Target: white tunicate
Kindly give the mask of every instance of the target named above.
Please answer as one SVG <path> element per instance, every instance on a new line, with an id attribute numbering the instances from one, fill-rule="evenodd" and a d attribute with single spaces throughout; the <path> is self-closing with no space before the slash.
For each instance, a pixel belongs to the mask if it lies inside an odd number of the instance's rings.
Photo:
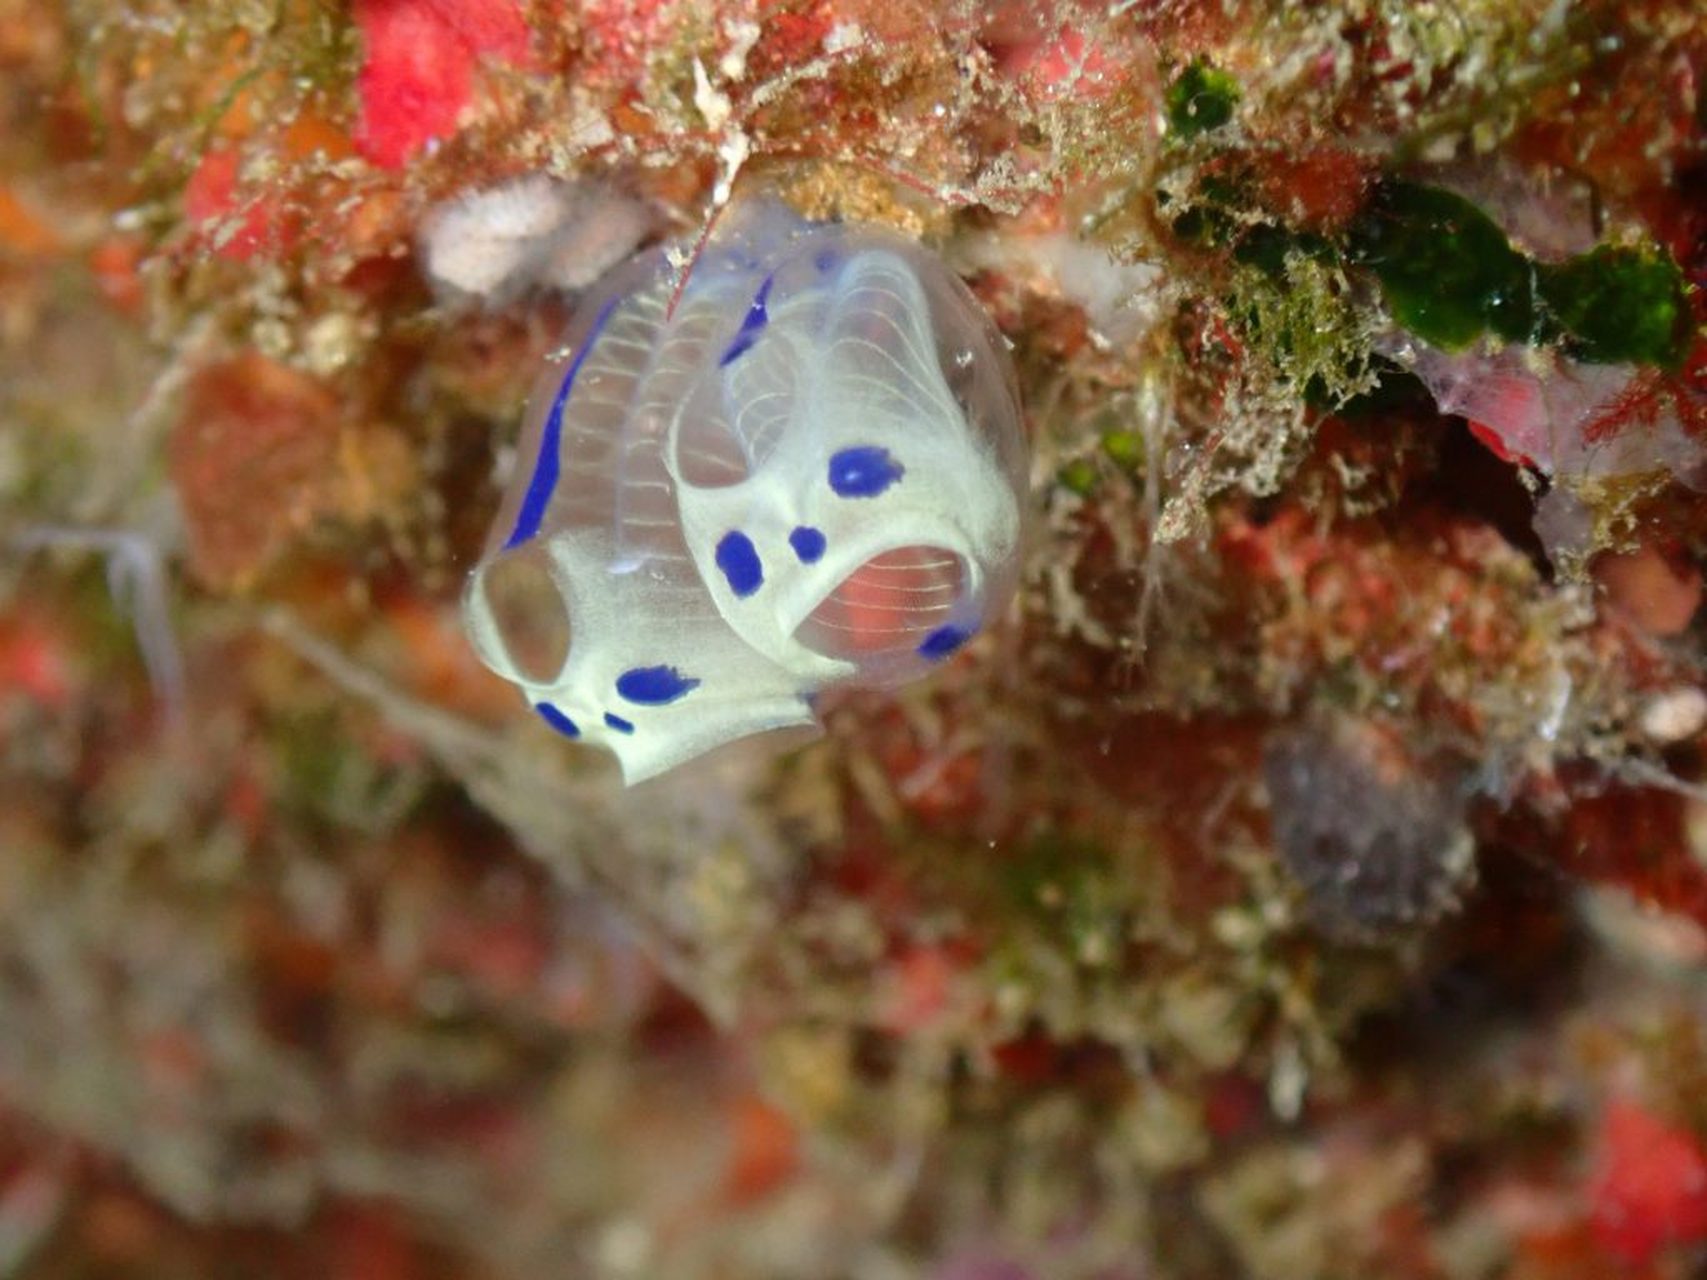
<path id="1" fill-rule="evenodd" d="M 1027 458 L 1011 367 L 995 329 L 961 282 L 921 246 L 875 227 L 808 223 L 773 201 L 733 208 L 680 287 L 666 248 L 622 266 L 587 296 L 529 411 L 518 468 L 465 597 L 465 623 L 479 655 L 562 734 L 609 746 L 630 783 L 660 773 L 721 744 L 758 731 L 813 724 L 812 695 L 835 684 L 894 685 L 924 674 L 986 625 L 1005 605 L 1015 584 Z"/>

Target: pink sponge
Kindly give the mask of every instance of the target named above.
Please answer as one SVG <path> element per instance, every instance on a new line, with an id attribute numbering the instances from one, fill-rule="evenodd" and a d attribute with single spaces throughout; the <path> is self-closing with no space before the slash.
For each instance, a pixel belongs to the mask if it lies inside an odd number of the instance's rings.
<path id="1" fill-rule="evenodd" d="M 365 39 L 366 55 L 357 83 L 362 109 L 355 139 L 363 155 L 383 167 L 400 167 L 427 144 L 456 132 L 459 115 L 471 97 L 473 64 L 478 57 L 488 54 L 513 64 L 524 60 L 528 50 L 528 28 L 517 0 L 356 0 L 353 13 Z"/>

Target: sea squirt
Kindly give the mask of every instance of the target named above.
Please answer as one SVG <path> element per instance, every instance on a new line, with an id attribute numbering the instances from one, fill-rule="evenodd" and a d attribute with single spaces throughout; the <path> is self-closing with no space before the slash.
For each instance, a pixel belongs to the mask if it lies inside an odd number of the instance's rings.
<path id="1" fill-rule="evenodd" d="M 814 724 L 813 695 L 836 685 L 895 686 L 932 670 L 1002 611 L 1015 584 L 1028 459 L 1012 371 L 1002 340 L 964 285 L 925 248 L 879 227 L 805 221 L 774 200 L 735 206 L 692 265 L 684 286 L 662 248 L 629 260 L 586 295 L 557 357 L 538 382 L 521 440 L 517 470 L 464 596 L 464 620 L 475 650 L 561 735 L 611 748 L 630 784 L 673 768 L 716 746 L 759 731 Z"/>

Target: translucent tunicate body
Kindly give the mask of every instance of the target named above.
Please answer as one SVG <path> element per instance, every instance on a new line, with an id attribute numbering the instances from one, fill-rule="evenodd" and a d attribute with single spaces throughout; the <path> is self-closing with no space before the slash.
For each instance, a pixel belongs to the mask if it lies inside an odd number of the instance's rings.
<path id="1" fill-rule="evenodd" d="M 633 783 L 745 734 L 813 723 L 813 694 L 835 684 L 891 686 L 924 674 L 963 645 L 1003 608 L 1014 587 L 1027 463 L 1017 397 L 1003 342 L 963 284 L 923 247 L 876 227 L 810 223 L 768 200 L 732 211 L 699 257 L 671 310 L 679 276 L 660 249 L 621 266 L 587 296 L 531 402 L 514 477 L 464 599 L 465 624 L 477 652 L 561 734 L 610 747 Z"/>

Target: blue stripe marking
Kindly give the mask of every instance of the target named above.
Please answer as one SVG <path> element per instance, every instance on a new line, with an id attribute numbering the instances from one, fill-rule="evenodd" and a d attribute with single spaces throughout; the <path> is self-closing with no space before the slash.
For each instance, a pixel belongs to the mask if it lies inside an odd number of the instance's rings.
<path id="1" fill-rule="evenodd" d="M 580 729 L 571 718 L 550 703 L 542 702 L 535 705 L 535 711 L 554 729 L 568 738 L 580 738 Z"/>
<path id="2" fill-rule="evenodd" d="M 878 496 L 902 478 L 905 469 L 881 446 L 864 445 L 845 448 L 830 456 L 828 468 L 828 482 L 835 493 L 845 498 L 868 498 Z"/>
<path id="3" fill-rule="evenodd" d="M 763 569 L 760 557 L 751 539 L 738 530 L 726 533 L 715 548 L 715 563 L 727 580 L 732 591 L 739 598 L 746 598 L 755 593 L 763 584 Z"/>
<path id="4" fill-rule="evenodd" d="M 624 298 L 620 295 L 607 301 L 596 316 L 579 350 L 574 357 L 554 398 L 546 420 L 536 464 L 513 531 L 503 548 L 511 549 L 537 535 L 560 473 L 560 453 L 563 415 L 576 378 L 612 313 Z"/>
<path id="5" fill-rule="evenodd" d="M 973 631 L 950 624 L 940 627 L 929 633 L 917 648 L 917 654 L 930 660 L 938 660 L 947 657 L 955 652 L 971 639 Z"/>
<path id="6" fill-rule="evenodd" d="M 789 542 L 799 560 L 804 564 L 815 564 L 823 555 L 827 547 L 827 539 L 822 531 L 812 526 L 798 526 L 789 534 Z"/>
<path id="7" fill-rule="evenodd" d="M 768 275 L 756 293 L 737 333 L 719 361 L 719 367 L 726 367 L 753 346 L 759 335 L 768 323 L 767 303 L 774 277 Z"/>
<path id="8" fill-rule="evenodd" d="M 627 701 L 642 705 L 664 705 L 675 701 L 699 686 L 701 680 L 684 676 L 673 667 L 661 665 L 650 667 L 629 669 L 621 674 L 615 682 L 616 692 Z"/>
<path id="9" fill-rule="evenodd" d="M 635 729 L 633 723 L 612 713 L 606 712 L 603 718 L 606 725 L 615 731 L 631 735 Z"/>

